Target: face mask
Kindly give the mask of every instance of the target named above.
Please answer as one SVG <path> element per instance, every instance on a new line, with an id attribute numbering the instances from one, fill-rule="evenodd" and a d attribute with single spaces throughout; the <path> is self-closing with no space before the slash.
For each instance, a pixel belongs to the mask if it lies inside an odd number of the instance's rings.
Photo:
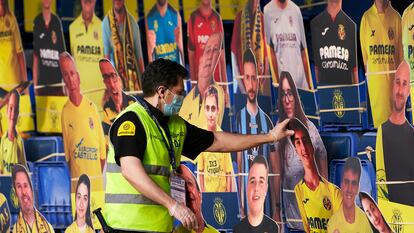
<path id="1" fill-rule="evenodd" d="M 172 102 L 170 104 L 166 104 L 164 101 L 164 110 L 163 112 L 165 116 L 170 116 L 178 114 L 179 111 L 183 103 L 184 96 L 175 94 L 174 95 Z"/>

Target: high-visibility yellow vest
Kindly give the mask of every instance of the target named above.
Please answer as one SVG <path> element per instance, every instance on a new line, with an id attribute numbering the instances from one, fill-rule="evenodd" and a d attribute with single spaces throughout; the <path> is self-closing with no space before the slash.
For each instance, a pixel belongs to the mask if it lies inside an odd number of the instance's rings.
<path id="1" fill-rule="evenodd" d="M 113 228 L 134 231 L 171 232 L 173 229 L 173 219 L 169 214 L 168 209 L 158 204 L 147 198 L 134 188 L 121 174 L 121 167 L 116 164 L 114 150 L 111 143 L 109 150 L 107 161 L 104 216 L 109 226 Z M 136 113 L 142 124 L 145 130 L 147 142 L 146 148 L 142 162 L 145 170 L 152 180 L 167 193 L 170 194 L 170 186 L 169 179 L 172 168 L 167 146 L 162 137 L 165 137 L 167 143 L 169 143 L 164 131 L 160 131 L 155 123 L 145 109 L 140 103 L 136 102 L 125 109 L 118 117 L 129 111 Z M 169 118 L 168 126 L 172 140 L 175 156 L 175 160 L 178 167 L 186 133 L 186 128 L 184 120 L 176 115 Z"/>

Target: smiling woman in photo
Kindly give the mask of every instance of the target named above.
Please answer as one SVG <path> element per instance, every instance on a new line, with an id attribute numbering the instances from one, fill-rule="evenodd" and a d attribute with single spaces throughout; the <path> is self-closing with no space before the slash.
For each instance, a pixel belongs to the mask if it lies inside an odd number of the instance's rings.
<path id="1" fill-rule="evenodd" d="M 86 233 L 94 233 L 91 217 L 90 208 L 90 182 L 89 178 L 86 174 L 82 174 L 79 178 L 76 188 L 75 198 L 76 210 L 75 217 L 75 221 L 66 229 L 65 233 L 73 233 L 77 232 Z"/>

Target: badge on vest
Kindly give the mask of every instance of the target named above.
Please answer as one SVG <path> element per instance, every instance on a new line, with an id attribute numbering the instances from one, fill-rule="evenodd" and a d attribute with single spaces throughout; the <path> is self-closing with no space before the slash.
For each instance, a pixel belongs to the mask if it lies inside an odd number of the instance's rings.
<path id="1" fill-rule="evenodd" d="M 185 185 L 185 180 L 178 176 L 174 174 L 173 173 L 170 177 L 171 197 L 179 203 L 186 205 Z"/>
<path id="2" fill-rule="evenodd" d="M 122 123 L 118 129 L 117 136 L 134 136 L 135 134 L 135 124 L 130 121 L 126 121 Z"/>

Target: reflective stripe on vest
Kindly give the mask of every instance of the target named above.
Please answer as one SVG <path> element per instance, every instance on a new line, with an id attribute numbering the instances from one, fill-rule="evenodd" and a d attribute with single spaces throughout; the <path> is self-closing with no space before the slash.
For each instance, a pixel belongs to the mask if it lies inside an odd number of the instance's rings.
<path id="1" fill-rule="evenodd" d="M 148 199 L 134 188 L 123 176 L 121 172 L 121 168 L 116 164 L 112 145 L 110 143 L 107 161 L 106 174 L 106 186 L 104 215 L 108 225 L 116 229 L 124 229 L 135 231 L 171 232 L 173 228 L 173 218 L 168 214 L 168 210 L 164 207 Z M 137 115 L 142 124 L 146 134 L 147 143 L 145 152 L 142 160 L 142 164 L 146 172 L 153 181 L 163 190 L 167 193 L 170 193 L 169 177 L 171 172 L 171 166 L 168 151 L 161 134 L 152 118 L 140 104 L 136 102 L 125 109 L 118 117 L 128 111 L 133 112 Z M 168 126 L 174 146 L 177 164 L 178 166 L 186 132 L 185 121 L 178 116 L 174 116 L 169 119 Z"/>

